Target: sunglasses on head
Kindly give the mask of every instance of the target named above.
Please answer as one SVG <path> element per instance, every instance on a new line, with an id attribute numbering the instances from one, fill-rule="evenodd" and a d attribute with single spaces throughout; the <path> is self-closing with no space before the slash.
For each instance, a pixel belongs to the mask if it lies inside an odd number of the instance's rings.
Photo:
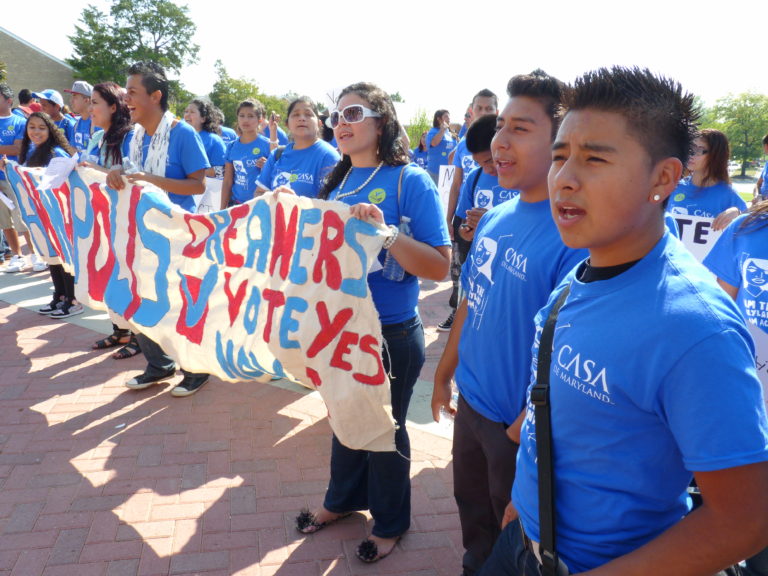
<path id="1" fill-rule="evenodd" d="M 336 109 L 331 112 L 327 121 L 327 125 L 331 128 L 336 128 L 339 124 L 342 118 L 348 124 L 360 123 L 369 117 L 378 118 L 382 116 L 380 114 L 375 112 L 370 109 L 358 104 L 352 104 L 340 110 Z"/>

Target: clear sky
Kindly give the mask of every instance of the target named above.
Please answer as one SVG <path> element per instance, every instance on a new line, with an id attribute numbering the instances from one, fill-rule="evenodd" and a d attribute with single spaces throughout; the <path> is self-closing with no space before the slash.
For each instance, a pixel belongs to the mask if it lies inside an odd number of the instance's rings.
<path id="1" fill-rule="evenodd" d="M 405 124 L 419 107 L 431 114 L 438 108 L 450 109 L 454 121 L 460 121 L 467 103 L 478 90 L 487 86 L 502 98 L 508 78 L 539 67 L 569 83 L 586 70 L 615 64 L 644 66 L 675 79 L 711 106 L 717 98 L 750 90 L 768 94 L 768 44 L 764 27 L 768 17 L 768 0 L 734 0 L 722 4 L 695 0 L 646 0 L 639 2 L 592 0 L 515 1 L 511 0 L 391 0 L 372 2 L 365 0 L 185 0 L 198 29 L 194 39 L 201 47 L 198 63 L 182 71 L 181 78 L 188 89 L 198 94 L 208 94 L 215 79 L 214 61 L 221 58 L 231 76 L 251 78 L 264 93 L 280 95 L 292 90 L 319 100 L 350 83 L 363 80 L 375 82 L 389 92 L 399 92 L 407 102 L 400 113 Z M 87 3 L 105 8 L 110 4 L 104 0 L 36 1 L 34 11 L 2 22 L 2 26 L 61 59 L 72 55 L 68 38 Z"/>

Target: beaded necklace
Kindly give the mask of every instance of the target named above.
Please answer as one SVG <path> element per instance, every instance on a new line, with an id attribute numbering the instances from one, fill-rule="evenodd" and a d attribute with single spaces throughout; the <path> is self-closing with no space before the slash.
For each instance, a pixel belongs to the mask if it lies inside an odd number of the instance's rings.
<path id="1" fill-rule="evenodd" d="M 363 184 L 351 191 L 342 194 L 343 189 L 351 172 L 352 172 L 353 167 L 351 166 L 345 175 L 339 187 L 339 192 L 334 199 L 337 200 L 354 195 L 366 187 L 375 176 L 384 164 L 382 160 L 371 174 L 363 183 Z"/>

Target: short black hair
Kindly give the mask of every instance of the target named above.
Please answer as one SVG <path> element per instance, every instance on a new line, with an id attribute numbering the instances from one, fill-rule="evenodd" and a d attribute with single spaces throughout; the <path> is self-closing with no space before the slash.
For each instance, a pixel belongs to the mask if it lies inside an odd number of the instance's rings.
<path id="1" fill-rule="evenodd" d="M 480 117 L 473 122 L 467 130 L 465 137 L 465 143 L 468 151 L 473 154 L 483 152 L 490 150 L 492 141 L 496 131 L 497 116 L 494 114 L 488 114 Z"/>
<path id="2" fill-rule="evenodd" d="M 486 88 L 481 90 L 473 97 L 471 105 L 474 105 L 476 99 L 480 97 L 487 98 L 493 98 L 494 104 L 498 109 L 498 99 L 496 94 L 490 90 Z"/>
<path id="3" fill-rule="evenodd" d="M 142 84 L 145 88 L 148 94 L 151 94 L 158 90 L 161 91 L 161 98 L 160 105 L 163 111 L 168 111 L 169 87 L 169 82 L 164 69 L 159 63 L 152 61 L 140 61 L 132 64 L 128 69 L 127 75 L 142 75 Z"/>
<path id="4" fill-rule="evenodd" d="M 32 101 L 32 93 L 28 88 L 24 88 L 19 91 L 17 96 L 20 104 L 25 105 Z"/>
<path id="5" fill-rule="evenodd" d="M 537 68 L 529 74 L 517 75 L 511 78 L 507 85 L 507 93 L 510 98 L 519 97 L 528 97 L 539 101 L 543 106 L 552 123 L 552 137 L 554 141 L 562 116 L 562 99 L 567 90 L 567 85 L 558 79 Z"/>
<path id="6" fill-rule="evenodd" d="M 236 115 L 239 114 L 240 110 L 245 107 L 252 108 L 259 119 L 263 118 L 265 115 L 265 107 L 258 99 L 254 98 L 247 98 L 239 103 L 236 110 Z"/>
<path id="7" fill-rule="evenodd" d="M 567 111 L 590 109 L 617 113 L 626 119 L 628 128 L 647 152 L 654 163 L 664 158 L 674 157 L 686 164 L 691 152 L 699 114 L 694 104 L 694 96 L 684 91 L 679 83 L 662 76 L 655 75 L 648 69 L 615 66 L 611 68 L 602 68 L 586 73 L 576 80 L 573 88 L 566 96 L 564 103 Z"/>
<path id="8" fill-rule="evenodd" d="M 7 99 L 12 99 L 14 95 L 13 91 L 8 84 L 4 83 L 0 83 L 0 95 Z"/>

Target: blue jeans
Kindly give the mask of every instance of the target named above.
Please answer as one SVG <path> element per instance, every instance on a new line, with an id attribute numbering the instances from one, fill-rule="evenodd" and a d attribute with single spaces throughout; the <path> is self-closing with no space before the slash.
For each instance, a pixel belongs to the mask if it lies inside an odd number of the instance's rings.
<path id="1" fill-rule="evenodd" d="M 342 445 L 334 435 L 332 441 L 331 464 L 331 476 L 323 507 L 332 512 L 339 513 L 369 509 L 374 519 L 373 535 L 383 538 L 393 538 L 406 532 L 410 525 L 411 500 L 410 471 L 410 444 L 406 426 L 406 417 L 414 386 L 424 363 L 425 349 L 423 329 L 421 319 L 417 316 L 400 324 L 382 326 L 382 332 L 386 345 L 383 354 L 384 367 L 390 375 L 391 400 L 393 416 L 398 426 L 395 435 L 396 452 L 374 452 L 362 450 L 353 450 Z"/>
<path id="2" fill-rule="evenodd" d="M 476 576 L 541 576 L 541 566 L 533 553 L 527 549 L 519 519 L 516 519 L 508 524 L 502 532 L 495 544 L 491 555 Z M 727 576 L 726 571 L 722 571 L 713 576 Z"/>
<path id="3" fill-rule="evenodd" d="M 526 548 L 521 525 L 519 519 L 508 523 L 497 539 L 490 556 L 484 563 L 477 576 L 540 576 L 540 565 L 534 554 Z"/>
<path id="4" fill-rule="evenodd" d="M 148 363 L 144 373 L 150 376 L 160 376 L 165 374 L 175 367 L 176 363 L 171 357 L 167 355 L 159 345 L 149 338 L 141 333 L 137 333 L 136 338 L 143 353 Z M 188 372 L 182 369 L 182 372 L 188 381 L 190 378 L 203 380 L 208 378 L 208 374 Z"/>

